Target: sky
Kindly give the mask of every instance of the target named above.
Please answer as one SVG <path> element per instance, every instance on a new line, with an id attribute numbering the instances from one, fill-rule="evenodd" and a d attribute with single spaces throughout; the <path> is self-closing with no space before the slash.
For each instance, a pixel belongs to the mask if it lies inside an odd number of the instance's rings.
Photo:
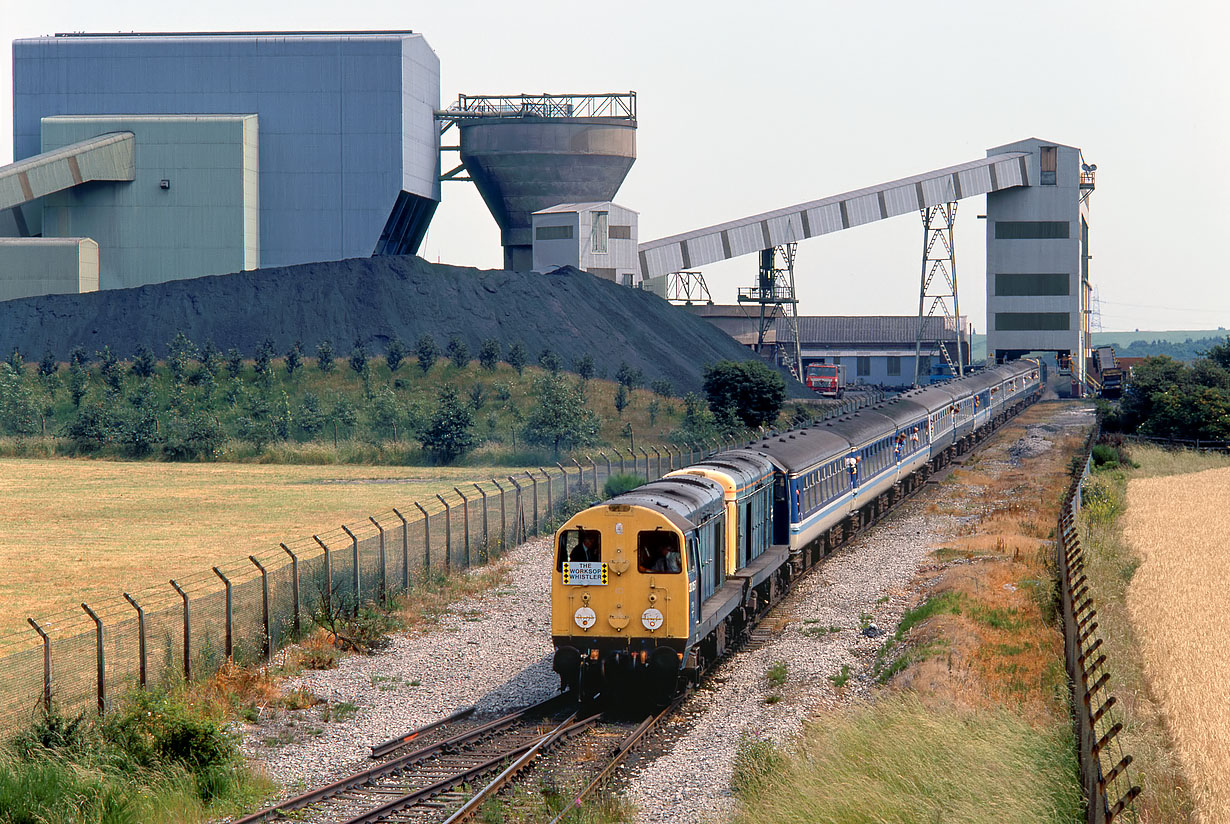
<path id="1" fill-rule="evenodd" d="M 1216 2 L 1072 2 L 990 3 L 980 0 L 918 2 L 624 2 L 615 3 L 368 0 L 358 3 L 218 0 L 189 5 L 159 0 L 36 3 L 0 0 L 0 41 L 61 32 L 244 30 L 411 29 L 424 35 L 441 60 L 442 103 L 465 94 L 638 92 L 637 160 L 615 200 L 640 213 L 639 239 L 648 240 L 984 157 L 990 148 L 1030 136 L 1078 147 L 1098 168 L 1090 215 L 1091 273 L 1104 331 L 1230 327 L 1230 266 L 1223 251 L 1230 232 L 1230 54 L 1219 39 L 1230 29 L 1230 5 Z M 795 277 L 802 314 L 917 314 L 923 233 L 919 218 L 906 215 L 800 243 Z M 503 262 L 498 229 L 471 183 L 445 182 L 442 202 L 419 254 L 433 261 L 495 269 Z M 955 234 L 960 309 L 981 333 L 985 327 L 985 197 L 960 201 Z M 708 266 L 703 271 L 716 303 L 733 303 L 737 287 L 755 285 L 757 260 L 751 256 Z M 12 159 L 11 54 L 0 61 L 0 164 Z"/>

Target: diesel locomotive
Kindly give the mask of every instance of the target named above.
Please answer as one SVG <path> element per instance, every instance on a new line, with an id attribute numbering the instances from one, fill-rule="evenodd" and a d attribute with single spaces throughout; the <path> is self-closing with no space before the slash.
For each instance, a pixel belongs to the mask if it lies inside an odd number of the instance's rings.
<path id="1" fill-rule="evenodd" d="M 767 437 L 741 448 L 725 451 L 589 508 L 568 520 L 554 536 L 552 591 L 553 664 L 562 686 L 585 698 L 597 694 L 665 701 L 687 680 L 694 680 L 760 619 L 800 574 L 918 485 L 925 477 L 968 449 L 1040 395 L 1040 365 L 1024 360 L 977 372 L 962 379 L 914 390 L 841 418 Z"/>

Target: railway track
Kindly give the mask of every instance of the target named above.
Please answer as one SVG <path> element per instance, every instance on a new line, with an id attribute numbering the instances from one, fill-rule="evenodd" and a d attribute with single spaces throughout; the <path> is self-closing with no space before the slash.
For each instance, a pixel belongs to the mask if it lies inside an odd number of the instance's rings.
<path id="1" fill-rule="evenodd" d="M 472 707 L 371 748 L 376 765 L 233 822 L 243 824 L 271 821 L 316 821 L 331 824 L 368 824 L 372 822 L 440 822 L 456 824 L 469 820 L 530 769 L 545 773 L 554 788 L 570 788 L 551 824 L 558 824 L 596 792 L 633 750 L 692 693 L 688 689 L 664 709 L 631 721 L 579 710 L 570 695 L 560 695 L 490 721 L 472 721 Z M 876 510 L 867 522 L 846 531 L 830 552 L 860 537 L 931 482 L 942 480 L 988 437 L 988 433 L 962 455 L 926 475 L 925 481 L 894 497 L 890 506 Z M 732 653 L 760 648 L 780 630 L 772 616 L 793 587 L 784 590 L 744 638 L 732 645 Z M 505 807 L 534 806 L 523 796 L 501 799 Z M 534 808 L 512 818 L 543 818 L 542 801 Z"/>

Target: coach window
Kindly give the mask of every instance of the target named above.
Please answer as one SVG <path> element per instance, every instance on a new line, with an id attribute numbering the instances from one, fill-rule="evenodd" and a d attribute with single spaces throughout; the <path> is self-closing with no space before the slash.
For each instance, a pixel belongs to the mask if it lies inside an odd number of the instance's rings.
<path id="1" fill-rule="evenodd" d="M 557 562 L 557 571 L 563 571 L 563 562 L 601 561 L 601 533 L 596 530 L 587 530 L 578 528 L 562 531 L 559 540 Z"/>

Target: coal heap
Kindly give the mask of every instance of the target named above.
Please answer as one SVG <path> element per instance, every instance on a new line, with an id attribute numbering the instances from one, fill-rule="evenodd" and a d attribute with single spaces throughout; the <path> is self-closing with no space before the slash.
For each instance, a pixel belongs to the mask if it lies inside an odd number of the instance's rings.
<path id="1" fill-rule="evenodd" d="M 520 340 L 534 362 L 545 347 L 559 355 L 566 367 L 587 354 L 593 356 L 598 376 L 613 377 L 622 362 L 642 371 L 646 380 L 668 379 L 678 391 L 699 391 L 704 366 L 719 360 L 748 360 L 754 356 L 744 347 L 708 323 L 650 293 L 624 287 L 568 267 L 546 274 L 477 269 L 429 263 L 415 256 L 384 256 L 271 268 L 78 295 L 54 295 L 0 302 L 0 353 L 18 348 L 29 362 L 49 351 L 62 361 L 78 345 L 91 354 L 107 346 L 124 358 L 144 344 L 161 356 L 179 330 L 200 345 L 210 340 L 222 350 L 233 347 L 250 356 L 268 338 L 282 354 L 298 339 L 310 357 L 319 341 L 330 340 L 338 356 L 345 356 L 358 339 L 376 356 L 397 336 L 410 348 L 423 333 L 433 335 L 441 349 L 454 334 L 466 342 L 475 357 L 483 340 L 495 337 L 506 347 Z M 791 395 L 809 395 L 785 374 Z"/>

